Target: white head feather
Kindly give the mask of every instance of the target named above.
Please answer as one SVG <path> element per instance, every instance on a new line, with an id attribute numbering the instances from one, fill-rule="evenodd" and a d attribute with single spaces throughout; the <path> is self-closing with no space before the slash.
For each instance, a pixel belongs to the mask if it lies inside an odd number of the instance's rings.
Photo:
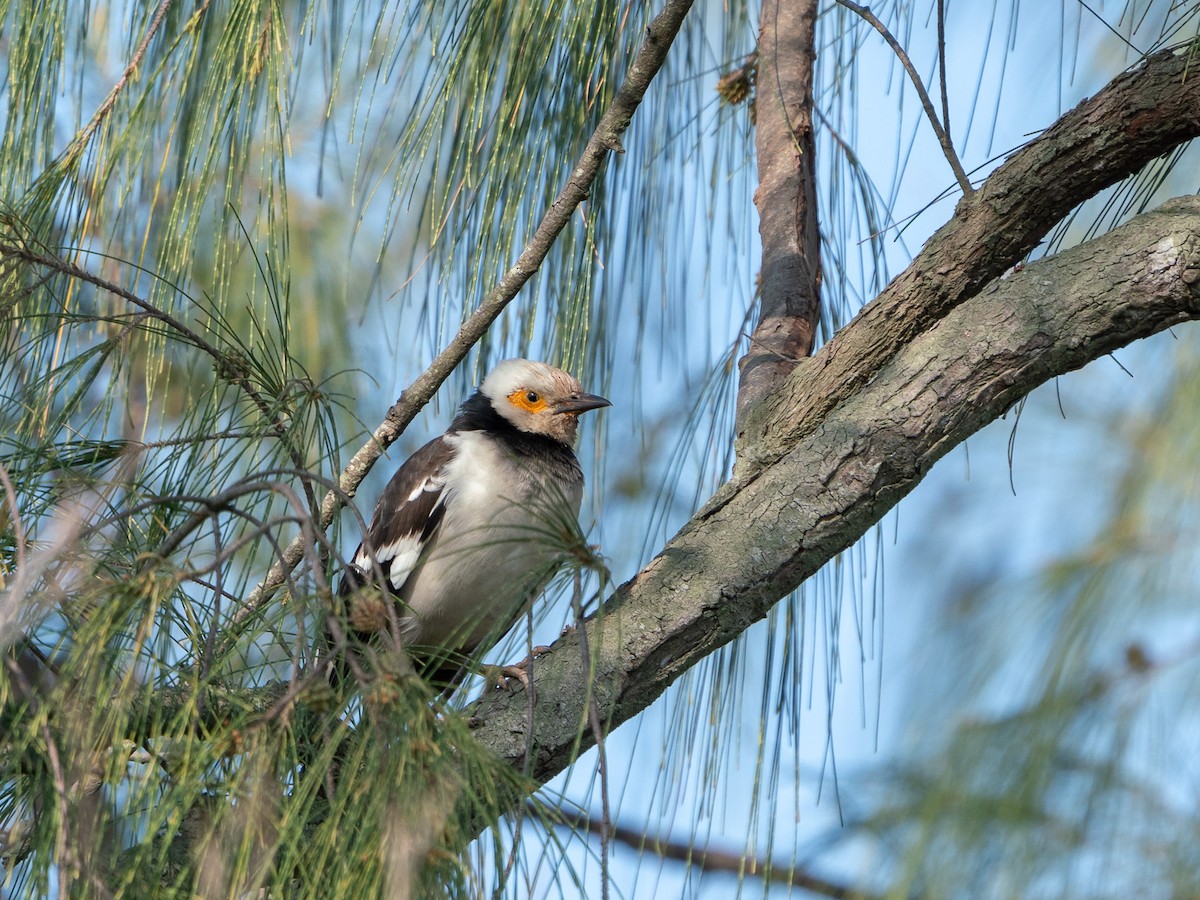
<path id="1" fill-rule="evenodd" d="M 605 398 L 584 392 L 580 382 L 571 374 L 544 363 L 518 358 L 501 361 L 487 376 L 479 389 L 490 402 L 495 411 L 520 431 L 547 436 L 573 447 L 576 439 L 578 415 L 585 411 L 611 405 Z"/>

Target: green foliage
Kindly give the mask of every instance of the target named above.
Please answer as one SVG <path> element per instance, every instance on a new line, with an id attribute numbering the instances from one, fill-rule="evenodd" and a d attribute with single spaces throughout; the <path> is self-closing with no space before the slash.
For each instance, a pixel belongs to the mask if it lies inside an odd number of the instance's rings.
<path id="1" fill-rule="evenodd" d="M 162 896 L 227 895 L 264 886 L 274 895 L 326 897 L 332 886 L 356 896 L 396 895 L 412 888 L 420 895 L 468 893 L 469 876 L 458 861 L 473 838 L 527 792 L 512 769 L 475 749 L 464 719 L 434 705 L 418 680 L 378 681 L 363 696 L 357 717 L 348 721 L 328 688 L 298 689 L 283 682 L 269 692 L 229 690 L 209 674 L 176 666 L 149 669 L 157 652 L 147 645 L 165 623 L 137 621 L 157 585 L 146 579 L 142 592 L 133 590 L 119 623 L 108 609 L 76 633 L 110 635 L 114 626 L 131 630 L 131 651 L 147 662 L 135 673 L 117 666 L 121 654 L 104 649 L 60 654 L 55 686 L 37 704 L 20 706 L 8 695 L 5 756 L 10 762 L 4 812 L 32 830 L 24 836 L 33 866 L 19 867 L 21 888 L 44 894 L 52 847 L 57 876 L 80 890 Z M 111 697 L 98 716 L 90 701 L 95 697 Z M 168 684 L 150 674 L 177 679 Z"/>
<path id="2" fill-rule="evenodd" d="M 466 723 L 410 676 L 377 674 L 357 699 L 332 691 L 314 660 L 338 552 L 316 525 L 320 498 L 337 480 L 345 437 L 358 410 L 352 319 L 370 320 L 368 357 L 384 343 L 403 344 L 401 371 L 422 364 L 422 346 L 439 346 L 529 236 L 609 100 L 641 35 L 646 12 L 610 5 L 469 2 L 409 7 L 208 0 L 199 4 L 0 4 L 0 43 L 7 63 L 0 148 L 0 427 L 5 496 L 0 527 L 0 646 L 8 666 L 1 682 L 0 863 L 12 892 L 42 895 L 56 882 L 79 894 L 238 894 L 260 887 L 284 896 L 466 894 L 478 886 L 466 847 L 530 789 L 475 746 Z M 558 244 L 534 287 L 478 355 L 528 349 L 584 372 L 597 357 L 595 290 L 601 242 L 612 239 L 605 204 L 596 202 Z M 304 563 L 268 612 L 231 627 L 240 603 L 298 529 L 311 536 Z M 573 524 L 564 553 L 594 559 Z M 497 836 L 494 875 L 503 882 L 505 841 Z M 559 523 L 533 521 L 530 532 L 560 532 Z"/>

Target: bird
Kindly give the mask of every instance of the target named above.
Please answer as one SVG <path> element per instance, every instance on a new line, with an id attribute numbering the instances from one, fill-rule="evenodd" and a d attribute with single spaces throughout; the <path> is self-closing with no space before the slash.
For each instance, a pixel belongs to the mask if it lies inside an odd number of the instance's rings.
<path id="1" fill-rule="evenodd" d="M 381 494 L 363 538 L 343 576 L 338 594 L 349 598 L 349 625 L 359 638 L 387 628 L 395 620 L 403 648 L 431 680 L 449 688 L 465 674 L 464 660 L 489 650 L 530 606 L 563 561 L 562 543 L 548 539 L 547 524 L 568 513 L 576 524 L 585 480 L 574 451 L 580 414 L 612 405 L 605 397 L 585 392 L 575 376 L 545 363 L 517 358 L 499 362 L 462 406 L 445 433 L 421 447 L 396 471 Z M 387 594 L 395 605 L 395 617 L 379 601 Z"/>

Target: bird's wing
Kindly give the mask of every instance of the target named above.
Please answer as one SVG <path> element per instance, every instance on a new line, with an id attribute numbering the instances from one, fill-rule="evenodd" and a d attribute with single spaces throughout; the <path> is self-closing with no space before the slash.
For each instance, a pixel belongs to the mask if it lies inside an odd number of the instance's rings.
<path id="1" fill-rule="evenodd" d="M 373 571 L 371 552 L 392 590 L 399 592 L 417 564 L 423 551 L 435 534 L 444 516 L 446 466 L 453 452 L 452 444 L 444 436 L 431 441 L 411 456 L 388 482 L 378 502 L 364 541 L 354 556 L 354 565 L 370 578 Z"/>

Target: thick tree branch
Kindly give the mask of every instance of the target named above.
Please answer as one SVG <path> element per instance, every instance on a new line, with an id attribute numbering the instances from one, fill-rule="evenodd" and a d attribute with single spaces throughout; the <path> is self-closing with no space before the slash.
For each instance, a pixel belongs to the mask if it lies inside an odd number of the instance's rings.
<path id="1" fill-rule="evenodd" d="M 992 283 L 892 355 L 799 442 L 788 428 L 763 434 L 775 459 L 753 480 L 730 485 L 723 503 L 698 513 L 643 571 L 623 586 L 586 627 L 596 676 L 591 694 L 601 705 L 601 716 L 615 726 L 639 713 L 685 670 L 765 616 L 772 605 L 863 534 L 917 484 L 937 459 L 1008 409 L 1035 387 L 1130 342 L 1200 315 L 1200 198 L 1177 199 L 1105 236 Z M 526 736 L 526 698 L 489 694 L 475 711 L 478 739 L 518 766 L 532 746 L 534 777 L 544 781 L 561 770 L 591 737 L 577 732 L 588 689 L 577 634 L 563 638 L 537 668 L 536 690 L 540 702 L 532 736 Z M 922 282 L 907 282 L 908 292 L 890 299 L 919 307 L 927 302 Z M 846 328 L 849 347 L 872 320 L 863 316 Z M 802 413 L 804 396 L 792 400 L 791 415 Z"/>
<path id="2" fill-rule="evenodd" d="M 1191 48 L 1157 53 L 1069 112 L 999 167 L 973 196 L 960 201 L 951 220 L 931 238 L 911 265 L 830 342 L 790 375 L 783 389 L 772 394 L 741 423 L 738 478 L 752 477 L 755 468 L 771 460 L 763 455 L 767 434 L 788 435 L 793 441 L 816 429 L 827 412 L 854 395 L 901 348 L 1028 253 L 1075 206 L 1200 133 L 1200 77 L 1189 64 Z"/>
<path id="3" fill-rule="evenodd" d="M 818 316 L 821 274 L 812 111 L 813 70 L 815 60 L 816 0 L 796 3 L 770 0 L 763 4 L 757 60 L 756 137 L 759 183 L 754 199 L 759 212 L 762 259 L 760 282 L 760 316 L 746 355 L 739 362 L 738 416 L 777 388 L 800 360 L 811 353 Z"/>
<path id="4" fill-rule="evenodd" d="M 646 37 L 635 56 L 624 81 L 589 140 L 574 169 L 515 262 L 422 375 L 405 390 L 366 443 L 355 454 L 340 475 L 340 490 L 327 492 L 321 504 L 320 529 L 327 528 L 342 505 L 353 495 L 376 461 L 401 434 L 540 266 L 579 205 L 586 199 L 598 175 L 600 166 L 610 152 L 623 152 L 620 139 L 662 65 L 693 0 L 669 0 L 646 29 Z M 239 625 L 258 612 L 304 556 L 305 538 L 300 534 L 286 547 L 283 554 L 237 612 L 231 632 L 236 635 Z"/>
<path id="5" fill-rule="evenodd" d="M 1200 79 L 1186 77 L 1187 57 L 1164 51 L 1071 111 L 997 170 L 973 197 L 960 202 L 952 220 L 933 237 L 908 269 L 815 356 L 805 361 L 746 418 L 738 472 L 642 572 L 618 590 L 588 626 L 597 682 L 588 692 L 576 635 L 562 639 L 537 671 L 536 687 L 542 704 L 531 735 L 526 735 L 524 699 L 488 695 L 476 711 L 479 739 L 516 765 L 532 746 L 535 778 L 553 777 L 581 748 L 577 726 L 589 692 L 601 706 L 602 718 L 616 725 L 639 713 L 686 669 L 763 617 L 775 602 L 858 538 L 920 480 L 935 460 L 1038 385 L 1138 338 L 1200 315 L 1200 201 L 1181 199 L 1106 236 L 1002 280 L 993 280 L 1032 249 L 1052 225 L 1082 201 L 1200 132 Z"/>

